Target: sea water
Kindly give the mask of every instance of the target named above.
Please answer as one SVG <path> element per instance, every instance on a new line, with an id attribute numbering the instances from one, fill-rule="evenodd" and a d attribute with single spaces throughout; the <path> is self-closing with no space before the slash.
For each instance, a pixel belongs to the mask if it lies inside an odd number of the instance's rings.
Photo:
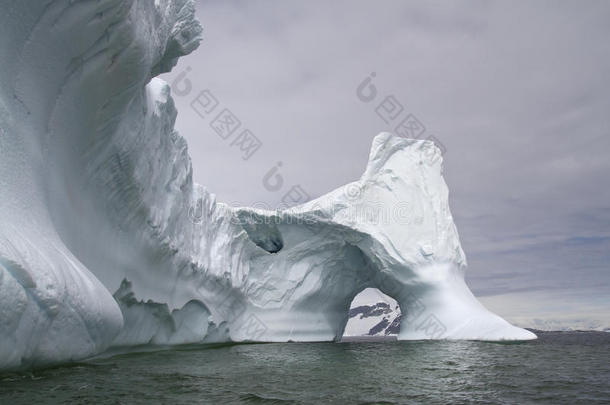
<path id="1" fill-rule="evenodd" d="M 117 404 L 176 404 L 211 403 L 309 404 L 332 403 L 338 404 L 469 403 L 547 403 L 551 404 L 610 403 L 610 332 L 540 332 L 538 341 L 508 344 L 471 341 L 417 341 L 403 342 L 363 338 L 337 343 L 232 344 L 176 347 L 162 350 L 104 356 L 79 363 L 35 371 L 0 375 L 0 404 L 102 403 Z"/>

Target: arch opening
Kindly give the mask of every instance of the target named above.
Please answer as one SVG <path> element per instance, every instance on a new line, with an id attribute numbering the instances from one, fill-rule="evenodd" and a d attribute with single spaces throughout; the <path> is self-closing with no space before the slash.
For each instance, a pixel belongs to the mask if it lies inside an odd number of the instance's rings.
<path id="1" fill-rule="evenodd" d="M 395 340 L 399 334 L 402 314 L 398 302 L 391 297 L 385 294 L 376 288 L 365 288 L 353 298 L 349 310 L 348 321 L 344 330 L 342 340 L 375 339 L 382 339 Z"/>

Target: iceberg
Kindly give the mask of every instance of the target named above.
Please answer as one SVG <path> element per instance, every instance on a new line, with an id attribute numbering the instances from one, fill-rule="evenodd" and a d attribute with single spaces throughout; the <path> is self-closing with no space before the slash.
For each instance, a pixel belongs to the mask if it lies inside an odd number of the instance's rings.
<path id="1" fill-rule="evenodd" d="M 301 206 L 275 211 L 231 207 L 216 201 L 215 196 L 194 182 L 186 142 L 174 129 L 176 113 L 169 86 L 155 76 L 172 69 L 179 57 L 194 51 L 201 40 L 202 28 L 195 18 L 192 0 L 11 1 L 0 0 L 0 219 L 0 369 L 16 369 L 72 361 L 101 353 L 109 347 L 218 341 L 332 341 L 342 338 L 352 298 L 365 288 L 374 287 L 398 301 L 403 318 L 398 339 L 452 339 L 523 340 L 536 338 L 531 332 L 513 326 L 483 307 L 464 283 L 466 261 L 448 205 L 448 190 L 443 178 L 440 151 L 429 141 L 403 139 L 384 132 L 373 139 L 368 165 L 360 179 Z"/>

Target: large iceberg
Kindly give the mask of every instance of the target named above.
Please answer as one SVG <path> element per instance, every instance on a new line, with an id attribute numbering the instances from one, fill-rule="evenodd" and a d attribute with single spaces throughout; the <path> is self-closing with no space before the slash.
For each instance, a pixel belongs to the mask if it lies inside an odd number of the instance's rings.
<path id="1" fill-rule="evenodd" d="M 172 69 L 178 58 L 197 48 L 202 30 L 195 18 L 193 2 L 185 0 L 20 0 L 0 0 L 0 189 L 0 369 L 21 368 L 81 359 L 115 346 L 223 341 L 329 341 L 341 338 L 353 297 L 365 288 L 376 287 L 399 302 L 403 317 L 399 339 L 530 339 L 536 337 L 487 311 L 474 297 L 464 282 L 465 259 L 448 205 L 448 191 L 441 174 L 442 158 L 432 142 L 404 139 L 384 133 L 374 138 L 366 171 L 360 179 L 304 205 L 278 212 L 233 207 L 217 202 L 212 194 L 193 182 L 186 142 L 173 129 L 176 113 L 168 85 L 155 76 Z"/>

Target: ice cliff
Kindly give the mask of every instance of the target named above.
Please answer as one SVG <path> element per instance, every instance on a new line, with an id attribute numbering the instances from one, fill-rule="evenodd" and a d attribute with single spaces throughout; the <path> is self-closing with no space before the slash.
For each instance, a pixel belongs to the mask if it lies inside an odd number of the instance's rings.
<path id="1" fill-rule="evenodd" d="M 208 341 L 326 341 L 341 338 L 352 298 L 364 288 L 375 287 L 397 300 L 404 316 L 399 339 L 529 339 L 535 336 L 502 320 L 479 304 L 464 282 L 465 260 L 448 205 L 447 188 L 441 174 L 442 159 L 433 143 L 381 134 L 374 139 L 367 168 L 361 179 L 304 205 L 280 212 L 229 208 L 193 182 L 186 142 L 173 129 L 176 113 L 167 84 L 154 77 L 173 68 L 178 57 L 196 49 L 202 30 L 194 15 L 194 5 L 188 0 L 0 0 L 0 291 L 0 369 L 13 369 L 69 361 L 100 353 L 111 345 L 166 344 Z"/>

